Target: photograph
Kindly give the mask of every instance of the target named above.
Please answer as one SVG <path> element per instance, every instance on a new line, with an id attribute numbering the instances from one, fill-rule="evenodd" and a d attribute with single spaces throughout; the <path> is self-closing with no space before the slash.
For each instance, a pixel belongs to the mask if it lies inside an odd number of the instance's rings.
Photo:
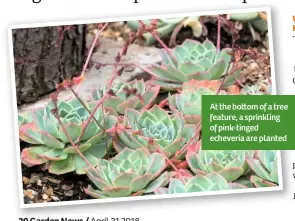
<path id="1" fill-rule="evenodd" d="M 282 183 L 280 150 L 202 150 L 202 96 L 213 95 L 243 96 L 266 95 L 276 95 L 276 89 L 272 34 L 271 12 L 269 8 L 250 9 L 121 18 L 103 19 L 98 20 L 27 24 L 10 26 L 9 31 L 11 59 L 13 100 L 14 104 L 16 148 L 18 165 L 20 204 L 22 208 L 138 200 L 214 195 L 282 190 Z"/>

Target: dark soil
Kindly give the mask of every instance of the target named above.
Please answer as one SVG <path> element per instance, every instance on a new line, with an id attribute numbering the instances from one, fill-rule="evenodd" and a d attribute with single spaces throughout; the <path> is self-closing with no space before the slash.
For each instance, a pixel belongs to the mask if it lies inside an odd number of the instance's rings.
<path id="1" fill-rule="evenodd" d="M 57 175 L 51 174 L 41 166 L 28 167 L 22 164 L 22 179 L 24 195 L 24 200 L 25 204 L 38 203 L 42 203 L 64 201 L 70 201 L 90 199 L 92 198 L 83 191 L 91 183 L 86 175 L 79 175 L 72 173 L 61 175 Z M 29 146 L 26 142 L 20 142 L 21 150 Z"/>
<path id="2" fill-rule="evenodd" d="M 64 201 L 69 201 L 91 199 L 83 190 L 91 183 L 88 179 L 86 175 L 76 175 L 73 173 L 63 175 L 59 175 L 59 176 L 48 173 L 48 171 L 44 171 L 39 167 L 37 166 L 29 168 L 24 166 L 22 168 L 22 178 L 24 194 L 24 201 L 26 204 L 37 203 L 42 203 Z"/>

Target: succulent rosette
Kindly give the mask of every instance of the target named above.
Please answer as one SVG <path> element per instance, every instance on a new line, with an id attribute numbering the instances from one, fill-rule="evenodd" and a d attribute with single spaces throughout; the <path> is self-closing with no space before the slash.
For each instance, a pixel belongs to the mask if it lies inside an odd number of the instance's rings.
<path id="1" fill-rule="evenodd" d="M 221 85 L 221 84 L 218 80 L 212 81 L 199 81 L 193 80 L 183 84 L 182 89 L 180 92 L 172 95 L 168 95 L 169 106 L 172 111 L 175 112 L 179 111 L 183 114 L 187 122 L 191 124 L 196 124 L 200 121 L 202 108 L 201 103 L 202 95 L 215 95 Z"/>
<path id="2" fill-rule="evenodd" d="M 142 108 L 147 105 L 153 104 L 160 90 L 160 86 L 149 86 L 147 89 L 143 80 L 138 80 L 136 79 L 130 82 L 121 82 L 111 88 L 113 94 L 103 102 L 105 108 L 110 108 L 116 112 L 120 114 L 124 114 L 126 109 L 129 108 L 134 109 L 138 109 Z M 91 96 L 92 96 L 92 100 L 97 101 L 101 99 L 104 95 L 108 87 L 101 89 L 93 90 Z"/>
<path id="3" fill-rule="evenodd" d="M 118 134 L 119 140 L 115 143 L 114 147 L 119 151 L 126 146 L 132 149 L 147 148 L 151 151 L 159 151 L 159 148 L 167 154 L 167 156 L 171 156 L 175 154 L 177 150 L 181 149 L 184 145 L 195 133 L 196 126 L 194 125 L 185 124 L 184 119 L 180 113 L 176 114 L 169 115 L 165 110 L 156 105 L 148 110 L 142 110 L 141 112 L 131 109 L 127 109 L 125 113 L 124 119 L 124 123 L 125 127 L 130 127 L 130 130 L 127 131 L 125 130 Z"/>
<path id="4" fill-rule="evenodd" d="M 180 89 L 183 82 L 187 82 L 193 79 L 200 80 L 218 80 L 224 76 L 229 66 L 229 71 L 233 72 L 233 74 L 226 77 L 224 84 L 224 88 L 235 83 L 235 78 L 239 79 L 240 77 L 241 68 L 237 68 L 233 69 L 231 62 L 231 49 L 227 48 L 218 51 L 212 42 L 207 40 L 202 43 L 193 40 L 187 39 L 182 44 L 175 47 L 172 51 L 173 57 L 165 51 L 163 51 L 162 56 L 163 61 L 161 65 L 154 65 L 149 69 L 149 73 L 154 77 L 152 81 L 153 85 L 160 85 L 163 90 L 169 91 L 173 91 L 177 89 Z"/>
<path id="5" fill-rule="evenodd" d="M 189 166 L 192 171 L 196 174 L 206 174 L 210 173 L 215 172 L 219 174 L 225 178 L 229 183 L 236 180 L 242 176 L 250 172 L 250 167 L 249 167 L 247 159 L 250 159 L 254 157 L 254 151 L 250 150 L 203 150 L 199 148 L 195 151 L 188 151 L 186 157 Z"/>
<path id="6" fill-rule="evenodd" d="M 228 183 L 226 179 L 218 173 L 212 172 L 212 173 L 204 175 L 195 175 L 194 177 L 186 179 L 184 181 L 179 179 L 173 178 L 171 178 L 169 185 L 167 188 L 159 188 L 155 189 L 155 194 L 167 194 L 188 193 L 210 191 L 237 189 L 245 188 L 247 187 L 240 184 L 234 183 Z"/>
<path id="7" fill-rule="evenodd" d="M 250 179 L 251 181 L 255 187 L 266 187 L 277 186 L 279 182 L 278 172 L 277 151 L 273 150 L 260 150 L 256 152 L 257 157 L 255 158 L 251 158 L 247 160 L 249 165 L 256 175 L 252 175 Z"/>
<path id="8" fill-rule="evenodd" d="M 90 168 L 86 170 L 88 176 L 97 189 L 95 189 L 90 186 L 84 191 L 88 194 L 95 198 L 123 197 L 139 195 L 152 192 L 156 189 L 167 185 L 170 178 L 168 172 L 164 172 L 161 176 L 157 177 L 165 166 L 165 157 L 159 153 L 154 153 L 150 154 L 146 149 L 138 149 L 134 150 L 126 148 L 118 154 L 112 160 L 99 159 L 97 167 L 94 170 Z"/>
<path id="9" fill-rule="evenodd" d="M 88 105 L 87 110 L 76 98 L 68 101 L 58 101 L 56 111 L 51 101 L 45 108 L 36 109 L 32 111 L 33 121 L 30 123 L 21 125 L 19 129 L 20 138 L 33 146 L 23 149 L 21 156 L 23 163 L 28 166 L 40 165 L 46 163 L 50 172 L 54 174 L 62 174 L 74 171 L 78 174 L 85 174 L 84 168 L 88 166 L 85 161 L 81 158 L 72 145 L 72 141 L 78 147 L 88 161 L 93 165 L 97 165 L 98 159 L 104 156 L 107 148 L 110 144 L 107 139 L 105 131 L 116 123 L 117 117 L 110 115 L 100 108 L 95 112 L 94 117 L 83 131 L 83 129 L 90 115 L 89 113 L 93 108 Z M 62 125 L 61 125 L 53 112 L 57 111 Z"/>

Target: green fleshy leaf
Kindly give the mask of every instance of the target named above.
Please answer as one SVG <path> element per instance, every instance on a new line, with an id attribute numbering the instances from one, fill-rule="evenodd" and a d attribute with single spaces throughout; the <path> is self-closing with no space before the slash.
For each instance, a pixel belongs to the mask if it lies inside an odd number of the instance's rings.
<path id="1" fill-rule="evenodd" d="M 149 174 L 146 174 L 140 177 L 138 177 L 134 179 L 133 180 L 130 184 L 130 188 L 131 188 L 133 192 L 136 192 L 144 189 L 149 183 L 153 179 L 153 175 Z"/>
<path id="2" fill-rule="evenodd" d="M 49 170 L 50 173 L 58 175 L 69 173 L 75 171 L 75 163 L 74 156 L 72 155 L 68 155 L 67 159 L 60 161 L 53 161 L 50 163 Z"/>
<path id="3" fill-rule="evenodd" d="M 74 123 L 70 123 L 66 125 L 63 126 L 74 143 L 80 135 L 82 131 L 82 127 Z M 59 130 L 59 136 L 62 141 L 66 143 L 70 143 L 69 139 L 68 138 L 64 132 L 62 126 Z"/>
<path id="4" fill-rule="evenodd" d="M 149 164 L 147 168 L 146 173 L 151 174 L 155 174 L 162 169 L 165 165 L 165 159 L 163 155 L 158 153 L 154 153 L 149 156 Z"/>
<path id="5" fill-rule="evenodd" d="M 149 184 L 148 185 L 145 189 L 145 193 L 149 193 L 153 192 L 157 189 L 163 187 L 165 187 L 169 182 L 169 178 L 170 178 L 167 171 L 164 172 L 164 173 L 155 180 L 153 181 Z"/>
<path id="6" fill-rule="evenodd" d="M 84 174 L 87 172 L 84 170 L 90 166 L 84 161 L 85 160 L 81 158 L 80 155 L 76 154 L 75 156 L 75 160 L 73 161 L 75 161 L 76 173 L 79 174 Z M 95 167 L 98 163 L 98 159 L 90 154 L 86 152 L 84 152 L 84 155 L 85 157 L 92 166 Z"/>
<path id="7" fill-rule="evenodd" d="M 47 133 L 43 133 L 42 131 L 41 136 L 41 137 L 43 144 L 51 148 L 58 149 L 63 149 L 65 145 L 65 144 L 61 142 L 55 138 L 51 135 Z"/>
<path id="8" fill-rule="evenodd" d="M 218 172 L 221 176 L 222 176 L 229 182 L 235 181 L 236 180 L 243 175 L 244 171 L 242 168 L 234 167 L 229 167 L 231 168 L 226 168 Z"/>
<path id="9" fill-rule="evenodd" d="M 185 187 L 183 183 L 179 180 L 172 178 L 170 181 L 168 192 L 169 194 L 184 193 L 185 193 Z"/>
<path id="10" fill-rule="evenodd" d="M 43 146 L 36 146 L 34 147 L 26 148 L 22 150 L 21 157 L 24 164 L 28 166 L 40 165 L 48 161 L 48 160 L 42 157 L 40 157 L 40 153 L 41 154 L 50 150 L 50 148 Z"/>
<path id="11" fill-rule="evenodd" d="M 101 191 L 93 189 L 90 185 L 89 185 L 87 189 L 85 189 L 85 193 L 89 195 L 94 198 L 98 199 L 102 199 L 107 198 L 109 197 L 107 196 Z"/>
<path id="12" fill-rule="evenodd" d="M 124 173 L 114 179 L 113 184 L 113 185 L 117 187 L 124 186 L 129 186 L 129 185 L 136 176 L 135 173 L 134 173 L 126 172 L 128 173 Z"/>
<path id="13" fill-rule="evenodd" d="M 48 160 L 52 161 L 56 161 L 65 160 L 67 157 L 69 155 L 62 150 L 54 149 L 52 149 L 46 152 L 38 154 L 42 157 L 43 157 Z"/>
<path id="14" fill-rule="evenodd" d="M 103 189 L 103 193 L 104 193 L 110 197 L 114 197 L 112 198 L 119 197 L 125 197 L 130 196 L 132 192 L 131 187 L 130 189 L 127 185 L 126 187 L 117 187 L 105 188 Z"/>
<path id="15" fill-rule="evenodd" d="M 89 149 L 91 146 L 91 144 L 84 143 L 86 144 L 81 144 L 79 145 L 79 149 L 82 153 Z M 77 152 L 73 146 L 70 146 L 66 148 L 63 150 L 65 153 L 73 154 L 77 154 Z"/>

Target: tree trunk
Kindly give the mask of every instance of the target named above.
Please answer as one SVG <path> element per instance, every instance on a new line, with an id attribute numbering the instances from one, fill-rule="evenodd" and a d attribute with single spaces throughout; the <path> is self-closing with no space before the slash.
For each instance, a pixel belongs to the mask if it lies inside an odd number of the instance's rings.
<path id="1" fill-rule="evenodd" d="M 71 78 L 80 74 L 83 66 L 86 44 L 86 30 L 85 25 L 80 25 L 76 26 L 48 27 L 37 28 L 15 29 L 13 31 L 13 48 L 15 67 L 16 92 L 18 105 L 24 103 L 33 102 L 37 100 L 40 96 L 53 91 L 56 85 L 64 79 Z"/>

